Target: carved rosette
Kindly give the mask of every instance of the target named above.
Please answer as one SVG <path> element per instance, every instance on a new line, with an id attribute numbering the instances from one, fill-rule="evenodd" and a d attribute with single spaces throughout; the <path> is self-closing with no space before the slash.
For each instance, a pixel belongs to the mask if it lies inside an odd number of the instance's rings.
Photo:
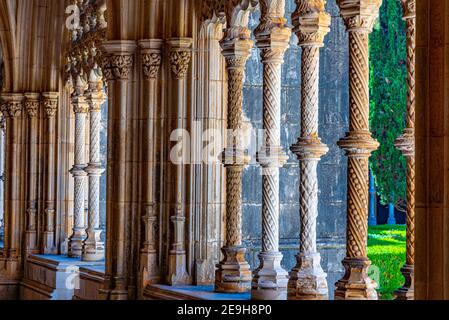
<path id="1" fill-rule="evenodd" d="M 285 52 L 289 45 L 291 30 L 287 26 L 285 16 L 285 0 L 261 0 L 260 4 L 261 8 L 261 18 L 259 26 L 255 29 L 256 45 L 261 51 L 262 62 L 264 67 L 263 94 L 263 127 L 265 135 L 264 145 L 257 155 L 257 160 L 262 168 L 262 191 L 263 195 L 262 204 L 262 251 L 259 256 L 260 262 L 259 268 L 254 272 L 252 284 L 252 298 L 256 300 L 285 300 L 287 296 L 288 273 L 281 267 L 282 255 L 279 251 L 279 169 L 287 162 L 287 157 L 280 144 L 281 106 L 281 71 Z"/>
<path id="2" fill-rule="evenodd" d="M 415 0 L 401 0 L 403 8 L 403 15 L 407 25 L 407 103 L 406 126 L 403 134 L 396 141 L 395 146 L 402 152 L 406 159 L 407 169 L 406 179 L 407 191 L 407 202 L 406 223 L 407 227 L 406 238 L 406 262 L 404 266 L 401 270 L 405 280 L 404 285 L 395 292 L 396 299 L 401 300 L 414 300 L 414 265 L 415 257 L 414 253 L 415 243 L 415 106 L 416 102 L 415 95 L 415 88 L 416 36 L 416 5 Z"/>
<path id="3" fill-rule="evenodd" d="M 339 147 L 345 151 L 348 158 L 348 201 L 347 224 L 347 255 L 343 263 L 346 271 L 344 277 L 336 284 L 335 299 L 360 299 L 377 300 L 377 294 L 375 289 L 377 284 L 367 276 L 370 262 L 367 256 L 368 203 L 369 167 L 369 158 L 372 152 L 377 149 L 379 145 L 377 141 L 373 139 L 369 130 L 369 36 L 378 14 L 382 0 L 337 0 L 349 35 L 349 45 L 350 59 L 349 63 L 350 93 L 350 117 L 349 132 L 338 143 Z"/>

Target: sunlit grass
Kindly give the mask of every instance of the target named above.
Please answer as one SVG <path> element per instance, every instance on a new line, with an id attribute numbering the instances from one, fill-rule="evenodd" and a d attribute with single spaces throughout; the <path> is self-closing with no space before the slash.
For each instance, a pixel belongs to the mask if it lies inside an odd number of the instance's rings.
<path id="1" fill-rule="evenodd" d="M 376 273 L 375 268 L 377 267 L 379 271 L 378 278 L 378 290 L 381 298 L 386 300 L 393 299 L 393 292 L 397 289 L 402 286 L 404 280 L 400 270 L 405 263 L 406 243 L 406 227 L 398 225 L 393 226 L 387 225 L 369 227 L 368 244 L 368 255 L 372 263 L 372 268 L 370 274 L 373 277 Z"/>

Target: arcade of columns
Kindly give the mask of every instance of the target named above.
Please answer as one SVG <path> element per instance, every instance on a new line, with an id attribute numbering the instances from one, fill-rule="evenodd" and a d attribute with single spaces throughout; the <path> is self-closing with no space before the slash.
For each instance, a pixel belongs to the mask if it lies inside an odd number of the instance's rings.
<path id="1" fill-rule="evenodd" d="M 239 0 L 221 1 L 157 0 L 126 3 L 127 13 L 122 13 L 122 1 L 104 1 L 76 0 L 75 4 L 81 13 L 79 26 L 66 34 L 70 38 L 65 67 L 65 88 L 60 92 L 2 94 L 2 111 L 6 121 L 5 243 L 2 258 L 17 264 L 0 270 L 10 270 L 14 278 L 20 278 L 21 248 L 28 254 L 63 254 L 89 262 L 105 261 L 104 285 L 99 295 L 102 299 L 121 300 L 151 296 L 151 284 L 185 285 L 215 282 L 215 291 L 225 293 L 250 292 L 254 300 L 278 299 L 305 300 L 328 299 L 328 287 L 316 241 L 318 210 L 318 188 L 317 165 L 329 148 L 320 141 L 318 130 L 320 50 L 330 29 L 331 17 L 325 10 L 325 0 L 296 0 L 292 31 L 285 17 L 285 0 Z M 195 218 L 189 196 L 192 191 L 192 168 L 188 165 L 176 165 L 169 160 L 172 144 L 166 143 L 174 129 L 189 129 L 189 110 L 192 106 L 192 75 L 197 64 L 195 31 L 200 23 L 212 26 L 208 50 L 213 54 L 213 41 L 219 42 L 224 60 L 215 60 L 227 73 L 227 77 L 221 76 L 228 94 L 218 103 L 227 102 L 227 130 L 243 130 L 243 88 L 246 62 L 254 45 L 260 49 L 263 72 L 263 108 L 264 146 L 256 155 L 262 170 L 262 247 L 259 267 L 252 272 L 245 258 L 246 249 L 242 245 L 242 171 L 250 160 L 239 135 L 229 137 L 220 159 L 224 166 L 226 199 L 224 203 L 225 225 L 222 258 L 214 270 L 201 272 L 192 257 L 197 255 L 192 233 Z M 335 299 L 377 299 L 376 283 L 368 277 L 367 238 L 368 212 L 368 158 L 378 145 L 369 132 L 369 77 L 368 40 L 379 11 L 382 0 L 336 0 L 349 35 L 350 117 L 349 132 L 337 143 L 348 157 L 347 253 L 343 263 L 345 274 L 336 284 Z M 288 157 L 280 145 L 281 105 L 281 67 L 293 30 L 301 48 L 301 135 L 291 149 L 300 162 L 300 209 L 301 221 L 300 246 L 296 265 L 289 273 L 280 266 L 283 257 L 279 250 L 279 172 Z M 396 143 L 407 159 L 407 261 L 402 271 L 406 280 L 404 286 L 397 291 L 397 299 L 413 299 L 414 281 L 414 181 L 415 0 L 402 0 L 407 28 L 408 102 L 406 130 Z M 59 122 L 65 107 L 74 115 L 73 126 L 74 148 L 70 174 L 73 179 L 71 217 L 63 221 L 59 215 L 58 144 Z M 107 221 L 106 244 L 101 241 L 99 200 L 100 178 L 105 171 L 100 160 L 100 134 L 101 108 L 108 97 Z M 257 8 L 261 11 L 260 23 L 254 32 L 254 44 L 248 26 L 249 13 Z M 146 28 L 140 13 L 150 9 L 155 22 L 167 17 L 167 25 L 151 23 Z M 20 213 L 26 211 L 25 244 L 20 240 Z M 207 243 L 198 250 L 208 264 L 214 261 Z M 26 194 L 26 209 L 15 197 L 16 193 Z M 25 191 L 15 175 L 28 178 Z M 198 16 L 203 16 L 195 22 L 189 20 L 191 15 Z M 60 248 L 66 239 L 67 252 Z M 127 15 L 140 17 L 130 22 Z M 217 122 L 215 126 L 224 129 L 224 125 Z"/>

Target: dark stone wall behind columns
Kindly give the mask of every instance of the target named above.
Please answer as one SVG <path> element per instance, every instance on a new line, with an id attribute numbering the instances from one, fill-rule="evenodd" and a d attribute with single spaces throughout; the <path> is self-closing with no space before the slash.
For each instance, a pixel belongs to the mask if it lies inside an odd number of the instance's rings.
<path id="1" fill-rule="evenodd" d="M 347 35 L 335 1 L 327 1 L 327 10 L 332 16 L 332 25 L 321 53 L 320 108 L 320 136 L 331 150 L 321 161 L 319 167 L 319 193 L 318 246 L 322 256 L 322 265 L 327 273 L 331 297 L 333 296 L 334 283 L 342 276 L 342 261 L 345 254 L 346 204 L 346 172 L 347 160 L 336 144 L 348 129 L 348 56 Z M 282 144 L 290 157 L 288 163 L 281 171 L 280 199 L 281 205 L 280 232 L 281 251 L 284 255 L 283 266 L 289 271 L 295 265 L 299 244 L 299 174 L 298 161 L 288 148 L 300 137 L 300 64 L 301 50 L 297 44 L 297 37 L 293 34 L 290 47 L 286 54 L 282 77 L 282 118 L 281 133 Z M 246 169 L 244 177 L 243 206 L 243 223 L 244 243 L 248 249 L 248 260 L 254 269 L 258 266 L 258 255 L 261 244 L 261 223 L 262 182 L 260 166 L 253 160 L 250 166 Z M 248 62 L 246 72 L 246 83 L 244 89 L 244 111 L 254 128 L 262 128 L 262 67 L 259 50 L 255 48 Z M 258 10 L 251 15 L 250 24 L 251 30 L 255 29 L 259 21 L 260 12 Z M 295 8 L 294 0 L 287 0 L 287 16 L 291 25 L 291 14 Z"/>

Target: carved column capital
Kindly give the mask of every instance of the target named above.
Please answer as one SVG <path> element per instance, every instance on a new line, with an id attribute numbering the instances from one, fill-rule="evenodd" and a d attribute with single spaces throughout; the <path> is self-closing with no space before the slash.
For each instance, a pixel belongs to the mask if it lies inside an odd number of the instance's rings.
<path id="1" fill-rule="evenodd" d="M 322 47 L 324 42 L 324 38 L 330 32 L 331 17 L 325 10 L 325 0 L 295 0 L 297 6 L 292 16 L 293 25 L 294 27 L 293 32 L 295 32 L 298 38 L 298 44 L 301 46 L 315 46 Z"/>
<path id="2" fill-rule="evenodd" d="M 371 33 L 375 22 L 378 17 L 379 13 L 379 9 L 382 3 L 382 0 L 337 0 L 337 3 L 340 9 L 340 12 L 345 24 L 348 31 L 361 32 Z"/>
<path id="3" fill-rule="evenodd" d="M 135 41 L 118 40 L 114 41 L 107 41 L 101 45 L 101 49 L 104 53 L 104 57 L 102 60 L 102 66 L 103 72 L 105 76 L 108 80 L 130 80 L 132 72 L 134 65 L 134 54 L 136 50 L 137 46 Z"/>
<path id="4" fill-rule="evenodd" d="M 38 115 L 40 103 L 40 94 L 38 93 L 26 93 L 24 94 L 25 98 L 25 109 L 27 113 L 30 118 L 36 118 Z"/>
<path id="5" fill-rule="evenodd" d="M 401 0 L 401 2 L 403 9 L 403 16 L 404 20 L 412 19 L 416 18 L 416 0 Z"/>
<path id="6" fill-rule="evenodd" d="M 141 55 L 142 57 L 143 73 L 146 79 L 155 79 L 157 78 L 162 61 L 162 50 L 163 40 L 159 39 L 150 39 L 146 40 L 140 40 L 138 44 L 139 44 Z"/>
<path id="7" fill-rule="evenodd" d="M 23 109 L 24 105 L 24 95 L 20 93 L 16 93 L 12 94 L 9 94 L 3 95 L 5 102 L 2 106 L 2 111 L 6 117 L 15 118 L 20 117 L 22 114 Z"/>
<path id="8" fill-rule="evenodd" d="M 220 43 L 222 49 L 222 53 L 225 58 L 227 68 L 240 68 L 244 69 L 247 61 L 251 54 L 252 49 L 254 44 L 255 43 L 248 38 L 241 37 L 237 38 L 224 38 Z"/>
<path id="9" fill-rule="evenodd" d="M 58 109 L 59 94 L 56 92 L 47 92 L 42 94 L 44 110 L 45 110 L 47 117 L 52 118 L 56 116 Z"/>
<path id="10" fill-rule="evenodd" d="M 186 78 L 188 71 L 191 59 L 191 48 L 193 41 L 191 38 L 178 38 L 174 39 L 169 39 L 169 54 L 171 69 L 175 79 L 181 80 Z"/>

